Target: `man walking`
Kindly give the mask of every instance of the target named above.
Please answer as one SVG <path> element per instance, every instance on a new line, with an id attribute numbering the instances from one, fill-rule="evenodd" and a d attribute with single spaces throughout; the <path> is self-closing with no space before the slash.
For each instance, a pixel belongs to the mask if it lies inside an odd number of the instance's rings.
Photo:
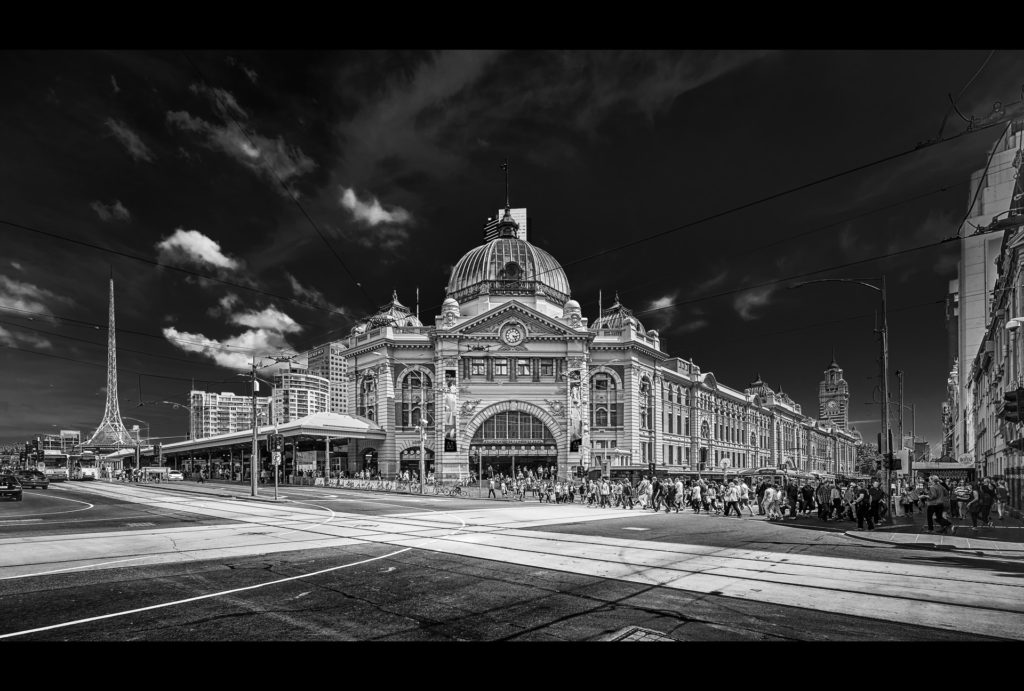
<path id="1" fill-rule="evenodd" d="M 832 502 L 828 485 L 825 481 L 819 481 L 818 486 L 815 490 L 814 497 L 817 504 L 819 519 L 827 522 Z"/>
<path id="2" fill-rule="evenodd" d="M 927 533 L 934 533 L 933 517 L 937 520 L 941 527 L 939 533 L 945 533 L 949 530 L 955 534 L 955 526 L 948 520 L 943 517 L 944 506 L 947 494 L 946 488 L 939 481 L 938 476 L 932 475 L 929 480 L 927 504 L 926 512 L 928 527 Z"/>
<path id="3" fill-rule="evenodd" d="M 786 495 L 790 511 L 790 518 L 797 519 L 797 503 L 799 492 L 795 481 L 790 481 L 786 487 Z"/>
<path id="4" fill-rule="evenodd" d="M 877 524 L 881 524 L 880 514 L 880 510 L 887 498 L 884 492 L 881 488 L 878 480 L 874 480 L 868 492 L 870 499 L 870 518 Z"/>
<path id="5" fill-rule="evenodd" d="M 763 477 L 756 487 L 756 494 L 759 511 L 759 515 L 765 515 L 766 511 L 764 505 L 764 497 L 769 484 Z"/>
<path id="6" fill-rule="evenodd" d="M 866 519 L 869 532 L 874 530 L 874 524 L 871 506 L 871 497 L 867 490 L 861 485 L 857 485 L 855 492 L 854 505 L 858 524 L 857 531 L 864 531 L 864 523 Z"/>
<path id="7" fill-rule="evenodd" d="M 489 489 L 488 498 L 496 498 L 495 487 L 495 481 L 492 475 L 489 480 Z"/>
<path id="8" fill-rule="evenodd" d="M 652 486 L 651 507 L 655 513 L 659 511 L 663 489 L 659 478 L 655 475 L 652 481 Z"/>

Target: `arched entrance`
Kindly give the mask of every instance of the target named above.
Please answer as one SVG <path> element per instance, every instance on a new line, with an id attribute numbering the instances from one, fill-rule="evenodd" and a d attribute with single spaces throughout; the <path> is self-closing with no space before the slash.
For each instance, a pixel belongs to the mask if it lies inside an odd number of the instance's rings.
<path id="1" fill-rule="evenodd" d="M 400 453 L 400 463 L 399 472 L 409 471 L 410 473 L 419 471 L 420 447 L 416 445 L 407 448 Z M 428 447 L 424 449 L 426 474 L 434 471 L 434 450 Z"/>
<path id="2" fill-rule="evenodd" d="M 545 422 L 530 412 L 523 410 L 502 410 L 483 420 L 470 440 L 470 469 L 475 475 L 480 467 L 484 478 L 497 474 L 512 475 L 532 473 L 536 476 L 557 474 L 558 462 L 558 447 L 554 435 Z"/>

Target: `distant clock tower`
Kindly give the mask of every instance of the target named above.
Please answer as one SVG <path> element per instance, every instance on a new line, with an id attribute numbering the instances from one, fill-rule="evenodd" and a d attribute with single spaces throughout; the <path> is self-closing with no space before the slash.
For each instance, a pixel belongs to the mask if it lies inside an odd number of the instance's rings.
<path id="1" fill-rule="evenodd" d="M 843 376 L 843 370 L 837 365 L 834 354 L 828 369 L 824 371 L 825 379 L 819 383 L 819 419 L 830 422 L 844 430 L 849 430 L 849 394 L 848 385 Z"/>

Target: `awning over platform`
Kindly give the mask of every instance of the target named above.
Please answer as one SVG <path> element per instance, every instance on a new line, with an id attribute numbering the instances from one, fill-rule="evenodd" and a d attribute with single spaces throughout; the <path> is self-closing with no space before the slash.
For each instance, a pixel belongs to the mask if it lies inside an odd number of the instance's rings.
<path id="1" fill-rule="evenodd" d="M 257 434 L 257 441 L 266 441 L 268 434 L 277 433 L 286 438 L 305 437 L 318 437 L 335 440 L 343 438 L 366 439 L 382 441 L 386 438 L 385 430 L 367 418 L 341 414 L 324 412 L 310 415 L 288 423 L 279 425 L 267 425 L 259 427 Z M 211 437 L 164 444 L 161 449 L 164 456 L 191 452 L 207 451 L 250 443 L 253 435 L 250 429 L 233 433 L 217 435 Z M 111 459 L 135 456 L 134 448 L 121 450 L 103 457 Z M 141 454 L 151 455 L 154 450 L 152 444 L 141 448 Z"/>

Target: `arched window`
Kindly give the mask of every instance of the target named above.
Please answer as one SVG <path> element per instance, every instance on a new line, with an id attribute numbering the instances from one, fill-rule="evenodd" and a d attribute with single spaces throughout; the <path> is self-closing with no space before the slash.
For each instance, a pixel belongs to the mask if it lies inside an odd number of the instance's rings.
<path id="1" fill-rule="evenodd" d="M 371 375 L 365 375 L 360 383 L 358 395 L 359 395 L 357 404 L 358 410 L 357 414 L 370 420 L 376 422 L 378 418 L 377 413 L 377 382 L 375 377 Z"/>
<path id="2" fill-rule="evenodd" d="M 609 374 L 605 372 L 597 372 L 590 378 L 590 417 L 591 427 L 617 427 L 621 425 L 621 392 L 617 388 L 615 379 Z M 605 411 L 602 416 L 597 415 L 599 410 Z"/>
<path id="3" fill-rule="evenodd" d="M 401 426 L 406 427 L 415 427 L 422 423 L 428 426 L 432 426 L 434 421 L 433 410 L 433 394 L 431 377 L 426 373 L 419 370 L 412 370 L 403 378 L 400 392 L 401 400 Z"/>
<path id="4" fill-rule="evenodd" d="M 652 419 L 653 407 L 652 387 L 649 379 L 645 377 L 641 379 L 640 388 L 639 404 L 640 408 L 640 428 L 647 430 L 653 429 Z"/>

